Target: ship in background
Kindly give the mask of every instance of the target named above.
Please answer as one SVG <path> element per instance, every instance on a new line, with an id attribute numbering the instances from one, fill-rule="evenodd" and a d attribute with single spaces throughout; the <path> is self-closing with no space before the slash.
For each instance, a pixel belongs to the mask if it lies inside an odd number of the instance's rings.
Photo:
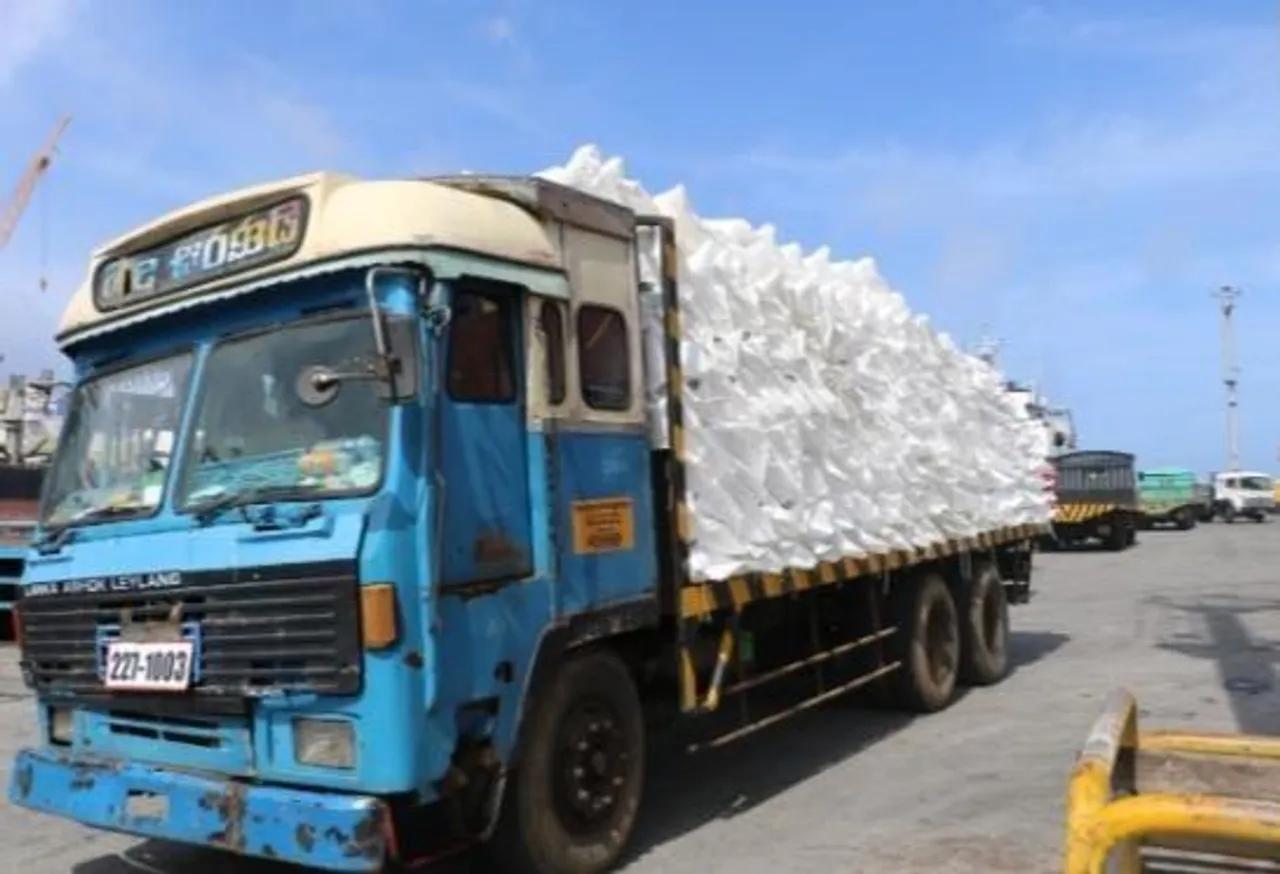
<path id="1" fill-rule="evenodd" d="M 20 594 L 20 579 L 29 542 L 36 525 L 39 500 L 45 474 L 62 426 L 62 413 L 53 402 L 53 396 L 60 386 L 51 370 L 47 370 L 31 381 L 22 375 L 10 375 L 8 388 L 0 388 L 0 425 L 4 426 L 0 439 L 0 639 L 11 639 L 13 635 L 13 609 Z"/>
<path id="2" fill-rule="evenodd" d="M 1045 456 L 1050 459 L 1078 449 L 1078 436 L 1070 408 L 1051 403 L 1036 384 L 1020 382 L 1005 378 L 1004 387 L 1011 404 L 1027 413 L 1030 417 L 1044 425 Z M 987 337 L 979 342 L 974 351 L 975 355 L 1003 374 L 999 361 L 1000 341 Z"/>

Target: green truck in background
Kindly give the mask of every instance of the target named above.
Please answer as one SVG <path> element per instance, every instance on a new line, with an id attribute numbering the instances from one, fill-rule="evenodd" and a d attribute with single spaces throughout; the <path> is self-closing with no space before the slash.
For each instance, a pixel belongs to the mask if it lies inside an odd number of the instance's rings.
<path id="1" fill-rule="evenodd" d="M 1205 496 L 1202 490 L 1198 487 L 1196 474 L 1190 469 L 1169 467 L 1142 470 L 1138 474 L 1141 525 L 1146 529 L 1162 525 L 1172 525 L 1180 530 L 1191 530 L 1203 516 Z"/>

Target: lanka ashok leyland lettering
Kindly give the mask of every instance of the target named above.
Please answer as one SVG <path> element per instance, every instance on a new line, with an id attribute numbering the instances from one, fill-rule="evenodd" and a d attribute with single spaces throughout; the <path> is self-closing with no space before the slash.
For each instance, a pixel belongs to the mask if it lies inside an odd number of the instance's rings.
<path id="1" fill-rule="evenodd" d="M 67 310 L 57 340 L 75 366 L 75 384 L 58 452 L 47 476 L 19 608 L 23 676 L 38 698 L 39 744 L 18 754 L 8 795 L 15 804 L 101 828 L 341 871 L 368 871 L 484 842 L 505 869 L 553 874 L 599 874 L 624 851 L 642 797 L 647 719 L 717 712 L 721 700 L 784 677 L 808 678 L 804 691 L 782 710 L 743 711 L 744 724 L 705 742 L 719 745 L 857 687 L 886 682 L 903 706 L 926 712 L 948 706 L 959 683 L 994 684 L 1008 672 L 1008 604 L 1028 597 L 1034 524 L 771 574 L 692 583 L 682 560 L 689 548 L 681 423 L 679 318 L 672 225 L 542 180 L 475 177 L 369 182 L 321 173 L 231 193 L 168 215 L 101 248 Z M 646 366 L 671 375 L 664 449 L 652 447 L 642 392 Z M 640 294 L 658 295 L 669 341 L 641 347 Z M 657 252 L 657 273 L 641 282 L 637 250 Z"/>

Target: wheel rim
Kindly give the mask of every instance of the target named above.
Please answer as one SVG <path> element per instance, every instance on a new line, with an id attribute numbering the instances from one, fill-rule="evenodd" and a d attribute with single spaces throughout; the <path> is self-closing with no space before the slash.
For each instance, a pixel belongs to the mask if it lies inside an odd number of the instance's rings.
<path id="1" fill-rule="evenodd" d="M 942 686 L 949 682 L 955 671 L 958 651 L 958 630 L 950 612 L 940 605 L 936 604 L 929 612 L 926 622 L 925 638 L 928 667 L 931 678 L 936 685 Z"/>
<path id="2" fill-rule="evenodd" d="M 556 811 L 563 826 L 575 835 L 590 834 L 608 826 L 617 810 L 627 776 L 630 757 L 620 718 L 601 700 L 580 701 L 565 717 L 559 731 L 554 795 Z"/>

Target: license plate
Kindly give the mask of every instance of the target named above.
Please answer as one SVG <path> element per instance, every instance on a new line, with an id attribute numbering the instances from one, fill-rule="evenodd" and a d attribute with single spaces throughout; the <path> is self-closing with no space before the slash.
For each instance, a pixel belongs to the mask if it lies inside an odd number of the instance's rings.
<path id="1" fill-rule="evenodd" d="M 125 810 L 126 816 L 132 819 L 144 819 L 162 821 L 167 820 L 170 805 L 167 796 L 149 792 L 137 791 L 129 791 L 125 801 Z"/>
<path id="2" fill-rule="evenodd" d="M 109 689 L 175 692 L 190 688 L 194 658 L 194 644 L 190 641 L 172 642 L 112 642 L 107 645 L 104 685 Z"/>

